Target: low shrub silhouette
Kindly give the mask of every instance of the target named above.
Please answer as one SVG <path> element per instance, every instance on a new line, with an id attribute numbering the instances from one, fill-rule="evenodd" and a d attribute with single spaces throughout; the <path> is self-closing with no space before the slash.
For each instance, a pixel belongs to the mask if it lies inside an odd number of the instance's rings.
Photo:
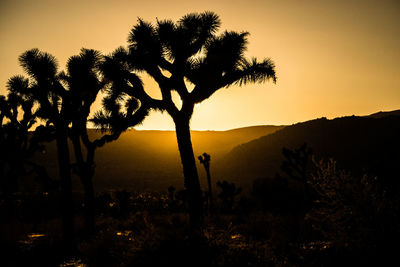
<path id="1" fill-rule="evenodd" d="M 252 188 L 252 194 L 257 200 L 262 209 L 267 211 L 271 211 L 275 213 L 288 213 L 299 214 L 299 216 L 303 216 L 306 211 L 310 209 L 314 195 L 312 188 L 310 188 L 309 182 L 311 174 L 315 167 L 312 158 L 312 149 L 308 147 L 305 142 L 303 145 L 296 149 L 292 150 L 285 148 L 282 149 L 282 153 L 284 157 L 281 167 L 282 173 L 277 173 L 274 178 L 266 177 L 268 178 L 258 179 L 254 180 Z"/>
<path id="2" fill-rule="evenodd" d="M 242 188 L 238 187 L 237 189 L 236 184 L 225 181 L 221 182 L 219 181 L 218 180 L 217 185 L 221 190 L 217 197 L 221 200 L 221 207 L 220 207 L 222 212 L 231 212 L 233 211 L 235 207 L 234 206 L 236 199 L 237 196 L 242 192 Z"/>
<path id="3" fill-rule="evenodd" d="M 306 222 L 325 240 L 329 242 L 331 257 L 337 262 L 346 262 L 351 261 L 355 264 L 362 263 L 368 265 L 388 263 L 396 257 L 396 251 L 399 247 L 398 242 L 400 231 L 399 202 L 394 199 L 390 199 L 380 184 L 378 178 L 366 175 L 359 177 L 338 168 L 334 159 L 315 162 L 317 169 L 309 183 L 318 195 L 313 208 L 306 216 Z"/>

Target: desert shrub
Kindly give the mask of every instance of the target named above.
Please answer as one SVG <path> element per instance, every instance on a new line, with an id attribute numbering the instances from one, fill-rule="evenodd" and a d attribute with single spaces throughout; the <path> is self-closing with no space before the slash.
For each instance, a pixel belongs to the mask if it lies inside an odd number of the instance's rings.
<path id="1" fill-rule="evenodd" d="M 276 214 L 285 214 L 289 213 L 294 214 L 298 213 L 298 216 L 303 217 L 305 212 L 310 209 L 311 204 L 314 197 L 314 193 L 308 182 L 310 176 L 315 167 L 313 161 L 311 160 L 313 156 L 312 149 L 308 147 L 306 143 L 296 149 L 291 150 L 286 148 L 281 149 L 284 157 L 281 166 L 281 172 L 277 173 L 274 178 L 268 177 L 254 180 L 252 187 L 252 196 L 256 198 L 259 207 L 265 211 L 270 211 Z"/>
<path id="2" fill-rule="evenodd" d="M 242 192 L 242 188 L 240 187 L 236 187 L 235 183 L 230 183 L 226 181 L 221 182 L 219 181 L 216 183 L 220 190 L 220 192 L 217 196 L 220 200 L 221 205 L 220 206 L 222 212 L 231 212 L 235 209 L 236 199 L 238 195 Z"/>
<path id="3" fill-rule="evenodd" d="M 274 178 L 270 178 L 256 179 L 253 183 L 251 194 L 257 201 L 258 206 L 263 210 L 267 211 L 271 211 L 275 213 L 287 212 L 290 208 L 290 200 L 292 193 L 289 188 L 287 179 L 281 178 L 279 175 Z"/>
<path id="4" fill-rule="evenodd" d="M 318 195 L 314 208 L 306 214 L 306 222 L 311 226 L 313 230 L 321 234 L 322 238 L 330 243 L 331 251 L 336 251 L 332 257 L 346 261 L 350 259 L 354 260 L 357 255 L 365 255 L 361 259 L 367 262 L 371 260 L 381 261 L 386 259 L 391 253 L 398 246 L 396 242 L 400 236 L 399 206 L 397 202 L 388 198 L 385 191 L 380 185 L 378 178 L 365 175 L 361 177 L 354 176 L 345 171 L 338 169 L 334 160 L 315 162 L 317 170 L 311 177 L 309 183 Z"/>

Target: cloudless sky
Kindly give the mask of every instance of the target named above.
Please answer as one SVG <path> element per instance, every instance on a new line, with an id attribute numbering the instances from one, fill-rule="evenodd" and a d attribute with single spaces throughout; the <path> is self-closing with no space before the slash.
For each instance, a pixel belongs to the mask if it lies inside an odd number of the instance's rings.
<path id="1" fill-rule="evenodd" d="M 268 83 L 222 89 L 196 108 L 192 120 L 192 129 L 222 130 L 252 125 L 269 124 L 289 124 L 320 117 L 333 117 L 349 115 L 364 115 L 382 110 L 400 109 L 400 0 L 314 0 L 213 0 L 193 1 L 189 0 L 149 1 L 125 0 L 119 1 L 93 0 L 89 1 L 79 0 L 60 1 L 48 0 L 0 0 L 0 93 L 5 94 L 6 82 L 13 74 L 24 74 L 18 63 L 18 56 L 25 51 L 35 47 L 52 54 L 58 59 L 60 69 L 64 67 L 69 56 L 77 54 L 82 47 L 96 49 L 108 54 L 119 46 L 126 45 L 127 34 L 139 17 L 155 23 L 156 18 L 177 20 L 184 15 L 192 12 L 213 11 L 220 15 L 222 23 L 221 30 L 250 31 L 247 56 L 260 58 L 269 57 L 275 62 L 278 79 L 276 84 Z M 153 113 L 138 129 L 173 129 L 172 120 L 165 114 Z M 154 96 L 158 95 L 156 83 L 146 78 L 146 89 Z"/>

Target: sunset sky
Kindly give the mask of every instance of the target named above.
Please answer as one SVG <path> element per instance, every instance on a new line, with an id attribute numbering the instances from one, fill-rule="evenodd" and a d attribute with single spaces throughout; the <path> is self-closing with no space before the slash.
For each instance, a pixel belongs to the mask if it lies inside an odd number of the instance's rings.
<path id="1" fill-rule="evenodd" d="M 195 1 L 187 0 L 117 1 L 95 0 L 91 1 L 77 0 L 62 1 L 46 0 L 0 0 L 0 93 L 5 94 L 6 81 L 14 74 L 24 74 L 18 63 L 18 56 L 25 51 L 35 47 L 52 54 L 58 59 L 60 68 L 64 68 L 67 58 L 78 53 L 82 47 L 96 49 L 106 54 L 126 43 L 128 33 L 139 17 L 155 23 L 156 18 L 177 20 L 184 15 L 192 12 L 213 11 L 220 15 L 222 23 L 221 30 L 249 31 L 250 35 L 247 56 L 260 58 L 269 57 L 275 62 L 278 79 L 276 84 L 268 83 L 222 89 L 196 108 L 192 121 L 192 129 L 203 130 L 222 130 L 252 125 L 290 124 L 320 117 L 331 118 L 348 115 L 364 115 L 378 111 L 400 109 L 400 0 L 338 0 L 334 1 L 290 0 L 209 0 Z M 154 113 L 137 129 L 173 129 L 172 120 L 166 115 Z M 152 82 L 146 79 L 146 87 L 150 94 L 157 96 L 157 86 Z"/>

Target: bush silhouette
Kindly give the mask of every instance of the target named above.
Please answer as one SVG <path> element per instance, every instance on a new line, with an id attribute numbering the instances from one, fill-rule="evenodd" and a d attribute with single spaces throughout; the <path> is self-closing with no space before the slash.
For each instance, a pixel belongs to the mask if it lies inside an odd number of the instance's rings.
<path id="1" fill-rule="evenodd" d="M 235 184 L 225 181 L 221 182 L 219 181 L 218 180 L 217 185 L 221 190 L 222 191 L 218 194 L 218 198 L 220 198 L 222 202 L 222 206 L 221 207 L 223 212 L 231 212 L 233 209 L 235 201 L 236 196 L 237 196 L 242 192 L 242 188 L 237 188 Z"/>

